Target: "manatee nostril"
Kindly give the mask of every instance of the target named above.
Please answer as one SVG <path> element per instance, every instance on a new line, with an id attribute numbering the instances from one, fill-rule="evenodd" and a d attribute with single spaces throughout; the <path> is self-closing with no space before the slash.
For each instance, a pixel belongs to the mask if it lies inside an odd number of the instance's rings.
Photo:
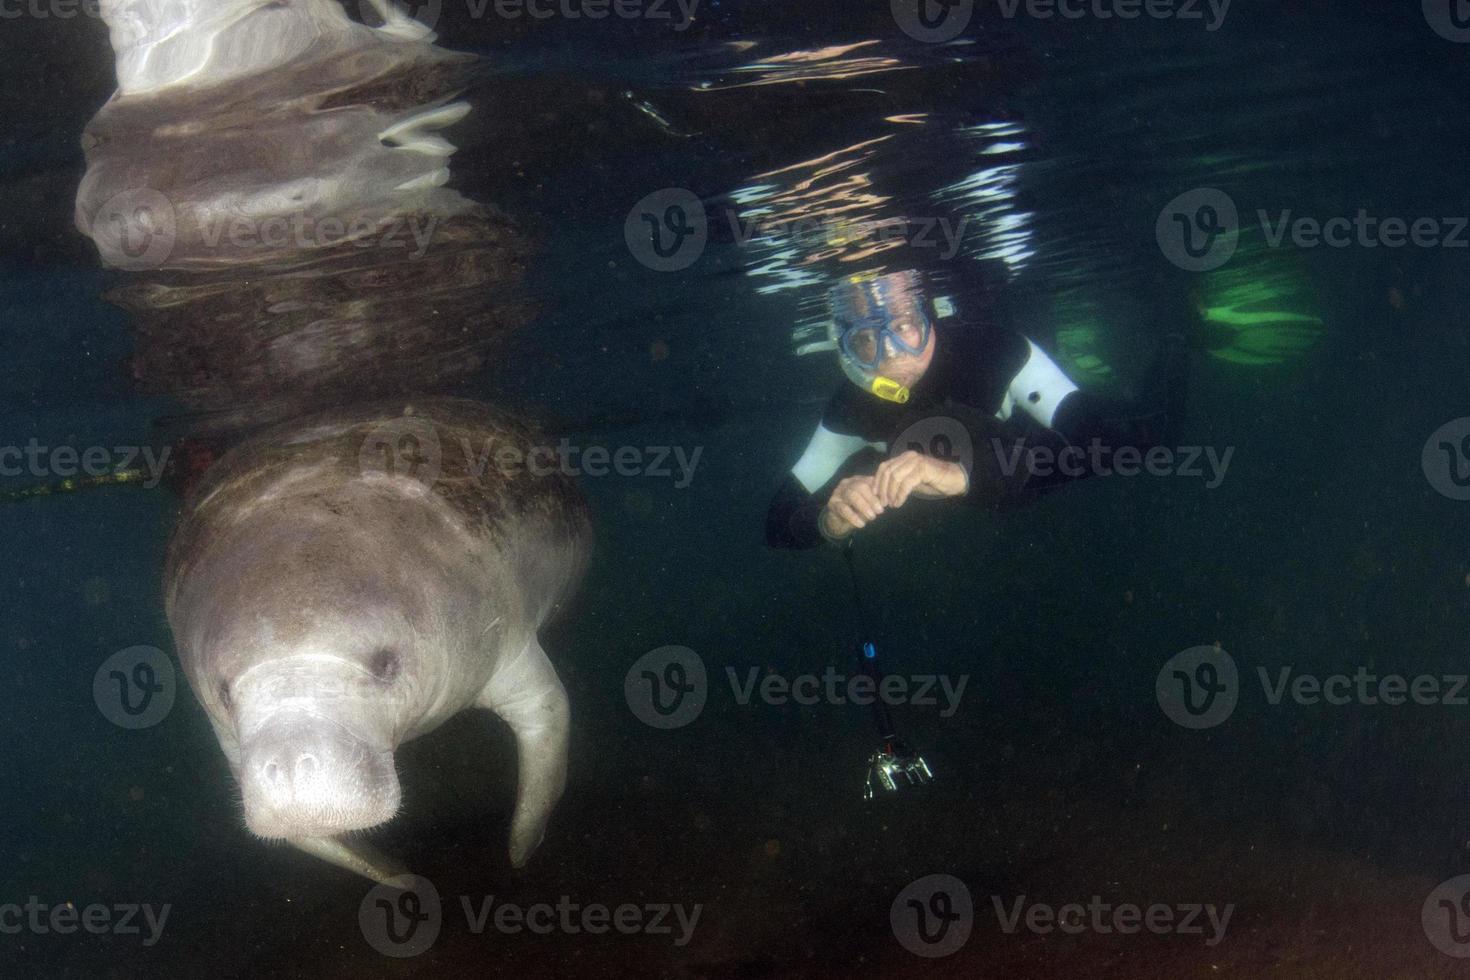
<path id="1" fill-rule="evenodd" d="M 393 650 L 384 649 L 376 652 L 369 661 L 369 669 L 377 680 L 386 683 L 391 682 L 397 678 L 401 668 L 399 655 Z"/>
<path id="2" fill-rule="evenodd" d="M 304 752 L 291 756 L 273 755 L 258 768 L 262 781 L 277 792 L 293 792 L 301 787 L 303 781 L 312 779 L 318 775 L 321 768 L 320 756 L 314 752 Z"/>

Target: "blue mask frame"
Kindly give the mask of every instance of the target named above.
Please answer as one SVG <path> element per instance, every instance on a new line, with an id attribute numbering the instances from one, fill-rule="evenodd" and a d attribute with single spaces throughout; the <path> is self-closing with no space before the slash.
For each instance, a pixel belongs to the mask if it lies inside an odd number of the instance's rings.
<path id="1" fill-rule="evenodd" d="M 879 315 L 868 318 L 863 322 L 853 323 L 839 319 L 839 349 L 843 357 L 869 371 L 875 371 L 887 355 L 888 345 L 891 341 L 894 350 L 912 355 L 920 355 L 927 346 L 932 330 L 932 325 L 926 312 L 918 311 L 920 337 L 916 346 L 904 341 L 901 336 L 889 327 L 885 319 Z M 873 348 L 875 355 L 872 359 L 865 359 L 857 354 L 854 339 L 865 332 L 875 332 Z"/>

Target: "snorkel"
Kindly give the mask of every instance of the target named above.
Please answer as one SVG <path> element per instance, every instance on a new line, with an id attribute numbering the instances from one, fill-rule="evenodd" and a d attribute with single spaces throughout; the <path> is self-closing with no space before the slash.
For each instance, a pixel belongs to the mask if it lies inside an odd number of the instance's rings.
<path id="1" fill-rule="evenodd" d="M 840 361 L 844 372 L 850 380 L 879 398 L 899 404 L 907 403 L 911 394 L 910 389 L 901 383 L 886 376 L 864 370 L 848 357 L 840 355 Z"/>

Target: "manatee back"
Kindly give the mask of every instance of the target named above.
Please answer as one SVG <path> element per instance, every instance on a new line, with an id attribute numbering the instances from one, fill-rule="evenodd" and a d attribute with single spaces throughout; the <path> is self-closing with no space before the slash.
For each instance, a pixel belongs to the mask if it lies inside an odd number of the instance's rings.
<path id="1" fill-rule="evenodd" d="M 533 625 L 539 625 L 572 593 L 585 567 L 590 552 L 590 523 L 586 502 L 573 481 L 554 464 L 555 448 L 533 425 L 471 400 L 436 398 L 382 403 L 329 412 L 264 431 L 237 447 L 214 465 L 189 495 L 169 546 L 165 575 L 165 595 L 171 621 L 183 579 L 215 542 L 232 539 L 241 527 L 267 513 L 306 508 L 337 513 L 367 488 L 436 508 L 479 549 L 508 561 L 525 597 Z"/>

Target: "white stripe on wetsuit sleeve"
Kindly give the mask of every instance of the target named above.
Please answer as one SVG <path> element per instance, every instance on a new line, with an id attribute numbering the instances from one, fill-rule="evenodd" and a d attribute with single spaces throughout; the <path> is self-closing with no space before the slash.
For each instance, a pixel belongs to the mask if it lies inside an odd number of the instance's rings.
<path id="1" fill-rule="evenodd" d="M 819 424 L 803 455 L 793 467 L 791 472 L 808 493 L 814 493 L 828 482 L 832 477 L 851 456 L 865 447 L 872 446 L 882 452 L 883 444 L 871 443 L 859 436 L 836 433 Z"/>
<path id="2" fill-rule="evenodd" d="M 1030 354 L 1026 362 L 1010 383 L 1008 390 L 1017 405 L 1038 422 L 1047 427 L 1051 428 L 1058 406 L 1065 397 L 1079 388 L 1044 351 L 1028 339 Z"/>

